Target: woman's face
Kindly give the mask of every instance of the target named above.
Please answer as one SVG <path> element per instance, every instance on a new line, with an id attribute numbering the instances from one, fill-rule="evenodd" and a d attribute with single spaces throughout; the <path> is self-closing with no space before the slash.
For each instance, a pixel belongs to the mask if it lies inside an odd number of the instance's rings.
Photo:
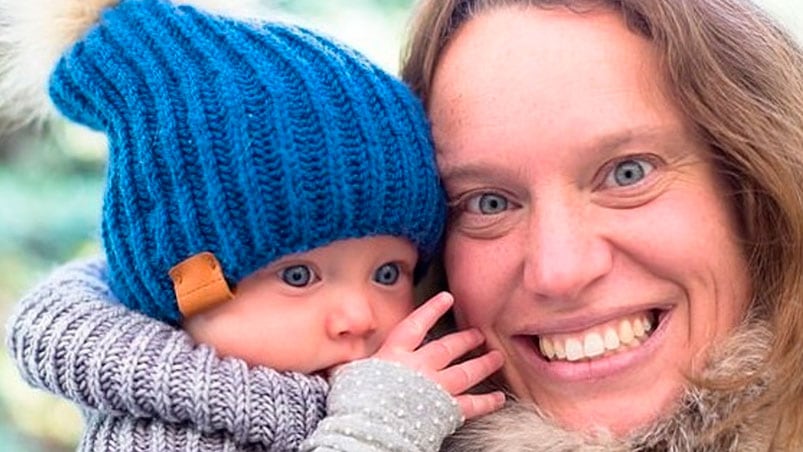
<path id="1" fill-rule="evenodd" d="M 504 376 L 517 397 L 533 400 L 567 427 L 585 430 L 601 426 L 620 434 L 643 425 L 670 408 L 689 375 L 694 375 L 704 363 L 706 349 L 740 322 L 750 295 L 746 261 L 739 246 L 734 216 L 705 146 L 669 99 L 650 42 L 628 31 L 618 15 L 605 12 L 581 15 L 562 10 L 504 8 L 485 13 L 465 24 L 445 50 L 436 72 L 429 106 L 440 166 L 454 211 L 444 254 L 446 269 L 456 300 L 455 314 L 461 326 L 477 326 L 486 334 L 489 346 L 506 354 Z"/>

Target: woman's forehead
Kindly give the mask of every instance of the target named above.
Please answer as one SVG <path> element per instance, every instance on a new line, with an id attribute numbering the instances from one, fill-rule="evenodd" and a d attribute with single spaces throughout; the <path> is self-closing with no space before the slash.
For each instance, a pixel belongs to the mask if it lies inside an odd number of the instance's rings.
<path id="1" fill-rule="evenodd" d="M 429 106 L 434 135 L 441 151 L 468 145 L 491 147 L 500 136 L 513 140 L 531 136 L 534 129 L 544 134 L 538 138 L 547 142 L 553 133 L 556 137 L 586 134 L 589 140 L 609 140 L 613 137 L 631 135 L 640 130 L 679 127 L 683 120 L 666 95 L 656 55 L 649 42 L 629 30 L 621 19 L 611 14 L 580 15 L 566 11 L 533 9 L 525 11 L 500 10 L 481 15 L 469 22 L 443 54 L 435 77 Z"/>

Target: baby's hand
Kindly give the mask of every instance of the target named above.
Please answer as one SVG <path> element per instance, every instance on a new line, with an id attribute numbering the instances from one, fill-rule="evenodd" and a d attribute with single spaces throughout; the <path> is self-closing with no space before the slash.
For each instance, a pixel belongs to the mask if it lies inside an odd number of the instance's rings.
<path id="1" fill-rule="evenodd" d="M 503 363 L 502 353 L 495 351 L 491 351 L 480 356 L 451 366 L 453 361 L 483 343 L 485 339 L 477 329 L 471 329 L 453 333 L 419 346 L 429 330 L 443 314 L 447 312 L 453 303 L 453 297 L 448 292 L 442 292 L 420 306 L 393 329 L 382 346 L 372 357 L 402 364 L 419 372 L 436 382 L 456 399 L 463 415 L 467 419 L 486 414 L 499 409 L 504 403 L 504 395 L 500 390 L 485 394 L 463 394 L 469 389 L 483 380 L 499 369 Z"/>

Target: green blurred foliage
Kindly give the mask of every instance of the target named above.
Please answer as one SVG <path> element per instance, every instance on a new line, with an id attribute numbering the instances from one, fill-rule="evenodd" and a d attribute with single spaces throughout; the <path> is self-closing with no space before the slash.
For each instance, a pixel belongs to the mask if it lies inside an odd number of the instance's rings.
<path id="1" fill-rule="evenodd" d="M 23 131 L 9 137 L 0 137 L 0 324 L 4 324 L 14 303 L 32 286 L 56 266 L 72 259 L 99 253 L 98 235 L 106 155 L 106 142 L 101 134 L 57 120 L 36 131 Z M 318 28 L 357 48 L 392 72 L 396 70 L 400 46 L 412 0 L 346 0 L 334 2 L 323 0 L 262 0 L 265 16 L 270 17 L 270 11 L 280 11 L 281 16 Z M 82 421 L 77 408 L 46 393 L 29 388 L 21 379 L 6 352 L 0 344 L 0 450 L 28 452 L 73 450 L 82 429 Z"/>

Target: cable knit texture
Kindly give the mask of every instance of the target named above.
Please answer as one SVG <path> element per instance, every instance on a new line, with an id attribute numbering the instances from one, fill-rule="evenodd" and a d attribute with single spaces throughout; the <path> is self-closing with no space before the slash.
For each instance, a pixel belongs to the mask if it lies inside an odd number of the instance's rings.
<path id="1" fill-rule="evenodd" d="M 87 413 L 87 424 L 85 433 L 78 447 L 78 452 L 162 452 L 177 451 L 194 452 L 252 452 L 268 450 L 290 450 L 280 447 L 267 449 L 261 445 L 243 445 L 235 443 L 231 436 L 225 433 L 203 434 L 186 426 L 161 422 L 153 419 L 142 419 L 110 416 L 103 413 Z"/>
<path id="2" fill-rule="evenodd" d="M 71 120 L 104 132 L 109 139 L 109 159 L 101 228 L 110 271 L 112 289 L 121 302 L 152 317 L 176 324 L 181 320 L 168 271 L 183 260 L 201 252 L 212 252 L 220 261 L 226 281 L 233 284 L 281 256 L 310 250 L 337 240 L 378 235 L 402 236 L 418 248 L 421 271 L 439 245 L 446 212 L 445 195 L 439 183 L 427 120 L 420 102 L 401 82 L 348 47 L 312 31 L 287 24 L 249 22 L 212 15 L 187 5 L 176 6 L 165 0 L 123 0 L 105 10 L 94 25 L 60 57 L 49 80 L 50 97 L 61 112 Z"/>
<path id="3" fill-rule="evenodd" d="M 52 275 L 19 303 L 8 324 L 7 346 L 23 378 L 34 387 L 47 390 L 87 408 L 88 428 L 83 445 L 84 450 L 165 450 L 159 444 L 184 445 L 179 450 L 220 450 L 237 445 L 245 450 L 294 450 L 313 430 L 325 413 L 325 401 L 328 385 L 322 378 L 295 373 L 282 373 L 261 367 L 249 368 L 242 360 L 218 358 L 209 347 L 195 345 L 184 332 L 132 311 L 116 303 L 108 288 L 105 264 L 100 259 L 64 267 Z M 208 442 L 211 448 L 195 448 L 189 446 Z M 137 444 L 146 449 L 131 449 L 121 444 Z"/>

